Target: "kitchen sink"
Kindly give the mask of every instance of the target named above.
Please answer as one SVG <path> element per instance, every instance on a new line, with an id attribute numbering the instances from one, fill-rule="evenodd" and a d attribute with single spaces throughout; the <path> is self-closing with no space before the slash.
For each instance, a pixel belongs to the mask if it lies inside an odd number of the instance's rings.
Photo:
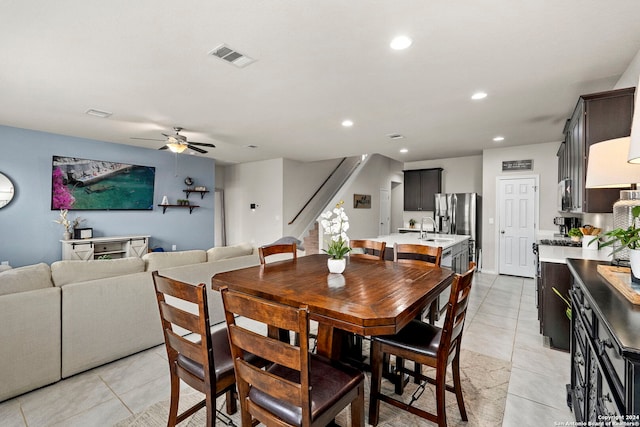
<path id="1" fill-rule="evenodd" d="M 452 238 L 429 238 L 425 239 L 422 239 L 423 242 L 438 243 L 449 243 L 454 241 L 454 239 Z"/>

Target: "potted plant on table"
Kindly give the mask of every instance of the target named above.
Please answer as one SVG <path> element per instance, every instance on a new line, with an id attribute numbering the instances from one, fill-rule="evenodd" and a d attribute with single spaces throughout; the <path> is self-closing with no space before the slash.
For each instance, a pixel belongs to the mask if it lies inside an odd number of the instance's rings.
<path id="1" fill-rule="evenodd" d="M 638 227 L 640 212 L 640 206 L 634 206 L 631 211 L 632 217 L 631 224 L 626 228 L 617 228 L 601 235 L 601 237 L 609 238 L 600 244 L 600 248 L 617 244 L 618 246 L 613 248 L 612 255 L 625 249 L 629 249 L 629 253 L 631 272 L 631 277 L 633 282 L 640 283 L 640 227 Z"/>
<path id="2" fill-rule="evenodd" d="M 570 237 L 572 241 L 580 241 L 581 237 L 582 237 L 582 233 L 579 228 L 571 228 L 568 232 L 568 236 Z"/>
<path id="3" fill-rule="evenodd" d="M 324 230 L 324 234 L 331 236 L 326 249 L 322 250 L 331 256 L 328 260 L 328 268 L 331 273 L 342 273 L 346 265 L 345 255 L 351 251 L 348 242 L 348 237 L 346 233 L 349 227 L 348 217 L 343 209 L 344 201 L 339 201 L 334 209 L 321 214 L 321 224 Z"/>
<path id="4" fill-rule="evenodd" d="M 409 227 L 411 228 L 415 228 L 416 220 L 412 218 L 409 221 Z"/>

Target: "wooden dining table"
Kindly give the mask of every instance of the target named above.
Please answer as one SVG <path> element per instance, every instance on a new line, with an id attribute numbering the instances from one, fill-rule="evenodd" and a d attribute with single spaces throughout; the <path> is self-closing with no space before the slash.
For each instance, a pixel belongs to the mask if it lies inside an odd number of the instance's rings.
<path id="1" fill-rule="evenodd" d="M 318 353 L 336 359 L 340 358 L 340 342 L 345 331 L 365 336 L 394 334 L 400 330 L 434 301 L 438 295 L 452 283 L 454 274 L 450 269 L 437 267 L 423 267 L 404 265 L 389 261 L 348 258 L 345 271 L 341 274 L 330 274 L 327 267 L 327 255 L 315 254 L 287 260 L 215 274 L 212 278 L 212 289 L 218 290 L 225 286 L 230 289 L 288 305 L 308 307 L 309 318 L 318 322 Z"/>

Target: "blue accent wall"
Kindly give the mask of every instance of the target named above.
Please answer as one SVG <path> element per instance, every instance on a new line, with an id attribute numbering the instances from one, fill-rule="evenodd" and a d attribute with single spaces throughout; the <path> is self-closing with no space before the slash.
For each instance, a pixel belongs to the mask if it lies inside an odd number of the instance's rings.
<path id="1" fill-rule="evenodd" d="M 69 211 L 69 218 L 81 217 L 85 219 L 81 226 L 93 228 L 95 237 L 146 234 L 151 235 L 150 247 L 161 247 L 169 252 L 175 243 L 177 250 L 206 249 L 214 247 L 214 209 L 215 161 L 210 158 L 183 154 L 177 155 L 166 150 L 162 151 L 10 127 L 0 126 L 0 171 L 12 180 L 15 187 L 15 196 L 9 204 L 0 210 L 0 261 L 7 261 L 15 267 L 41 262 L 50 263 L 61 259 L 61 240 L 64 228 L 53 221 L 59 217 L 59 211 L 51 209 L 51 162 L 54 155 L 128 163 L 156 167 L 154 209 L 150 211 Z M 184 179 L 188 176 L 192 177 L 196 186 L 205 186 L 209 191 L 202 200 L 199 193 L 191 193 L 189 201 L 200 206 L 190 214 L 187 208 L 168 208 L 165 215 L 158 205 L 165 194 L 173 204 L 178 199 L 186 199 Z"/>

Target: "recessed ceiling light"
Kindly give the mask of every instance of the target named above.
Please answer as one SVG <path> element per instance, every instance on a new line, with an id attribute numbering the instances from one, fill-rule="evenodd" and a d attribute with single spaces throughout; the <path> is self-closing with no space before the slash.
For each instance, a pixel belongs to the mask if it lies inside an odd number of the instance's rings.
<path id="1" fill-rule="evenodd" d="M 487 93 L 483 92 L 477 92 L 472 95 L 471 99 L 476 100 L 478 100 L 483 99 L 487 97 Z"/>
<path id="2" fill-rule="evenodd" d="M 498 142 L 503 141 L 505 138 L 502 136 L 497 136 L 493 138 L 493 141 Z"/>
<path id="3" fill-rule="evenodd" d="M 401 50 L 406 49 L 411 46 L 413 40 L 406 36 L 397 36 L 391 41 L 390 46 L 392 49 L 397 50 Z"/>
<path id="4" fill-rule="evenodd" d="M 407 153 L 408 151 L 408 149 L 404 148 L 403 148 L 399 150 L 401 154 L 402 153 Z"/>
<path id="5" fill-rule="evenodd" d="M 343 127 L 351 127 L 355 124 L 354 123 L 352 120 L 347 119 L 343 120 L 342 123 L 341 123 Z"/>
<path id="6" fill-rule="evenodd" d="M 103 118 L 107 118 L 111 116 L 113 114 L 112 113 L 95 109 L 90 109 L 86 111 L 86 114 L 89 115 L 96 117 Z"/>

